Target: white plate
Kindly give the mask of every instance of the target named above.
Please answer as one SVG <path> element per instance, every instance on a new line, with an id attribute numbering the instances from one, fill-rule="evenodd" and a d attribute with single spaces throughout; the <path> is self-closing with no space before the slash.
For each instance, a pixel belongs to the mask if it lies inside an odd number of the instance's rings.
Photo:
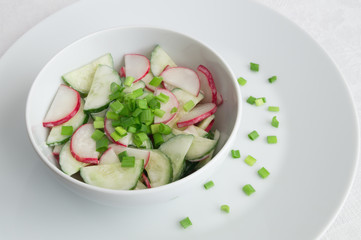
<path id="1" fill-rule="evenodd" d="M 18 40 L 0 60 L 0 104 L 2 115 L 0 119 L 1 132 L 0 145 L 1 156 L 0 179 L 1 198 L 0 213 L 0 239 L 101 239 L 106 238 L 139 239 L 143 237 L 149 239 L 312 239 L 320 236 L 335 217 L 349 191 L 356 167 L 359 144 L 357 119 L 348 89 L 337 68 L 322 49 L 307 35 L 292 23 L 264 7 L 249 1 L 196 1 L 186 0 L 170 3 L 165 0 L 146 0 L 121 2 L 115 1 L 81 1 L 57 13 L 43 21 Z M 280 113 L 274 114 L 267 111 L 266 106 L 256 107 L 245 103 L 242 126 L 233 148 L 241 149 L 242 159 L 228 158 L 212 179 L 216 186 L 206 192 L 200 185 L 198 190 L 162 205 L 119 209 L 99 205 L 78 197 L 66 189 L 51 176 L 32 148 L 26 133 L 24 117 L 26 96 L 32 82 L 39 70 L 54 54 L 73 41 L 89 33 L 112 26 L 146 24 L 173 29 L 192 36 L 211 46 L 227 60 L 237 76 L 244 76 L 248 81 L 247 85 L 241 88 L 244 98 L 250 95 L 267 97 L 267 105 L 280 105 Z M 240 187 L 250 182 L 258 191 L 250 197 L 244 195 Z M 256 172 L 263 165 L 272 172 L 268 179 L 260 179 Z M 185 230 L 180 227 L 178 221 L 187 216 L 191 218 L 194 225 Z M 249 153 L 258 159 L 257 163 L 251 168 L 242 161 Z M 248 64 L 251 60 L 260 64 L 260 73 L 250 73 Z M 279 143 L 275 145 L 268 145 L 265 140 L 266 135 L 278 135 Z M 253 142 L 247 139 L 247 134 L 255 129 L 261 134 L 260 138 Z M 230 204 L 231 214 L 220 213 L 219 206 L 224 203 Z M 275 114 L 280 121 L 279 129 L 272 128 L 269 122 Z M 274 74 L 278 76 L 277 83 L 269 84 L 266 79 Z"/>

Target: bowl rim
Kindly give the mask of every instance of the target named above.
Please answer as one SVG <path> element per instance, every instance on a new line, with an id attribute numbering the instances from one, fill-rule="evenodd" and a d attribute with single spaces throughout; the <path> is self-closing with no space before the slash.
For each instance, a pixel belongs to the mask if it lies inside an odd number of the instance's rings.
<path id="1" fill-rule="evenodd" d="M 168 191 L 172 188 L 176 187 L 201 176 L 206 171 L 216 165 L 219 161 L 211 161 L 195 172 L 183 178 L 171 183 L 157 187 L 137 190 L 137 191 L 109 189 L 91 185 L 76 179 L 66 174 L 54 164 L 52 164 L 49 160 L 40 150 L 35 142 L 31 129 L 29 117 L 30 113 L 30 108 L 29 104 L 34 88 L 35 84 L 42 73 L 62 52 L 74 45 L 86 39 L 94 37 L 94 36 L 108 32 L 129 29 L 147 29 L 167 32 L 184 37 L 201 45 L 216 56 L 221 62 L 223 64 L 226 71 L 234 81 L 231 82 L 236 93 L 237 101 L 236 116 L 235 123 L 228 138 L 225 142 L 224 145 L 212 159 L 217 159 L 227 151 L 235 138 L 241 123 L 243 100 L 241 96 L 241 92 L 238 86 L 236 77 L 228 63 L 218 53 L 205 43 L 186 34 L 167 28 L 162 28 L 154 26 L 138 25 L 129 25 L 127 26 L 119 26 L 103 29 L 86 35 L 78 39 L 67 45 L 56 53 L 41 69 L 35 78 L 28 93 L 25 110 L 25 119 L 28 136 L 32 144 L 32 146 L 45 164 L 49 168 L 60 177 L 65 180 L 87 190 L 93 191 L 106 194 L 132 196 L 148 194 L 152 194 L 160 192 Z"/>

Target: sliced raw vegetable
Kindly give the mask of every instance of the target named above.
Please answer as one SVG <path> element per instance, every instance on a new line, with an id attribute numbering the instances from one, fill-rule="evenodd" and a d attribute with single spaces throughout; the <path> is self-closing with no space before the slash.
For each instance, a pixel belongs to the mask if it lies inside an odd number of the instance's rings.
<path id="1" fill-rule="evenodd" d="M 215 118 L 215 115 L 212 115 L 208 117 L 200 122 L 197 126 L 202 129 L 206 129 Z"/>
<path id="2" fill-rule="evenodd" d="M 201 65 L 199 65 L 197 69 L 198 77 L 199 75 L 200 83 L 201 87 L 200 88 L 204 95 L 204 100 L 203 98 L 202 102 L 207 103 L 217 103 L 217 91 L 215 83 L 213 77 L 211 73 L 205 66 Z"/>
<path id="3" fill-rule="evenodd" d="M 172 168 L 171 161 L 165 154 L 158 150 L 152 150 L 150 154 L 150 157 L 148 165 L 145 168 L 146 171 L 152 187 L 156 187 L 164 185 L 170 183 L 172 180 L 173 172 Z"/>
<path id="4" fill-rule="evenodd" d="M 147 89 L 152 92 L 154 92 L 157 87 L 150 85 L 150 83 L 154 77 L 154 75 L 150 72 L 143 78 L 142 79 L 142 80 L 145 84 L 146 89 Z"/>
<path id="5" fill-rule="evenodd" d="M 209 157 L 201 161 L 196 165 L 195 169 L 197 170 L 204 166 L 210 161 L 211 161 L 214 153 L 215 149 L 209 154 Z M 220 134 L 220 133 L 217 129 L 214 134 L 214 140 L 216 140 L 218 145 Z"/>
<path id="6" fill-rule="evenodd" d="M 136 90 L 139 89 L 144 89 L 146 85 L 145 84 L 143 81 L 139 81 L 135 83 L 128 87 L 125 87 L 124 91 L 122 92 L 127 93 L 131 93 Z"/>
<path id="7" fill-rule="evenodd" d="M 59 155 L 59 164 L 62 171 L 68 175 L 72 175 L 76 173 L 80 170 L 80 168 L 89 165 L 86 163 L 84 163 L 76 160 L 73 156 L 70 150 L 70 142 L 67 142 L 62 149 Z"/>
<path id="8" fill-rule="evenodd" d="M 176 64 L 174 62 L 164 50 L 158 45 L 153 49 L 153 50 L 151 54 L 150 65 L 151 63 L 151 70 L 154 76 L 156 76 L 160 75 L 163 70 L 164 70 L 166 66 L 175 67 L 176 67 Z"/>
<path id="9" fill-rule="evenodd" d="M 120 161 L 117 155 L 113 149 L 112 147 L 109 147 L 102 155 L 100 159 L 99 160 L 99 165 L 108 164 L 119 163 Z"/>
<path id="10" fill-rule="evenodd" d="M 134 190 L 140 190 L 147 189 L 147 187 L 140 181 L 138 181 L 136 186 Z"/>
<path id="11" fill-rule="evenodd" d="M 200 137 L 205 137 L 207 134 L 207 132 L 201 128 L 198 127 L 194 125 L 191 125 L 187 127 L 184 131 L 186 133 L 192 134 L 192 135 Z"/>
<path id="12" fill-rule="evenodd" d="M 216 105 L 219 106 L 223 103 L 223 99 L 222 95 L 218 92 L 217 93 L 217 100 Z"/>
<path id="13" fill-rule="evenodd" d="M 116 141 L 115 140 L 111 135 L 115 132 L 115 128 L 112 126 L 112 122 L 111 120 L 106 118 L 104 124 L 104 130 L 106 134 L 113 142 L 122 146 L 128 147 L 127 146 L 131 143 L 132 137 L 132 133 L 130 133 L 128 132 L 126 136 L 122 137 Z"/>
<path id="14" fill-rule="evenodd" d="M 137 148 L 124 147 L 119 145 L 112 144 L 108 146 L 111 148 L 112 148 L 116 155 L 118 155 L 123 152 L 126 151 L 128 156 L 136 157 L 135 158 L 136 160 L 143 159 L 144 161 L 145 167 L 146 167 L 149 161 L 151 151 Z"/>
<path id="15" fill-rule="evenodd" d="M 71 152 L 74 158 L 79 161 L 82 162 L 87 163 L 98 164 L 98 160 L 99 152 L 96 151 L 96 141 L 91 137 L 95 130 L 93 126 L 93 124 L 89 123 L 90 124 L 85 124 L 78 128 L 71 138 L 70 147 Z"/>
<path id="16" fill-rule="evenodd" d="M 215 120 L 214 118 L 209 124 L 204 130 L 204 131 L 209 132 L 212 128 L 214 124 Z"/>
<path id="17" fill-rule="evenodd" d="M 58 160 L 59 160 L 59 155 L 61 150 L 63 146 L 64 145 L 58 145 L 54 146 L 54 147 L 52 151 L 53 156 Z"/>
<path id="18" fill-rule="evenodd" d="M 203 104 L 199 104 L 189 112 L 183 116 L 178 120 L 177 125 L 179 128 L 195 124 L 207 118 L 216 112 L 217 108 L 216 104 L 212 103 L 205 103 Z"/>
<path id="19" fill-rule="evenodd" d="M 165 103 L 161 102 L 160 105 L 160 110 L 164 111 L 164 115 L 162 117 L 156 116 L 154 118 L 154 123 L 166 123 L 170 121 L 175 117 L 176 113 L 170 113 L 171 111 L 174 107 L 178 108 L 179 106 L 178 100 L 177 99 L 175 95 L 171 92 L 165 89 L 159 89 L 158 87 L 154 93 L 155 96 L 158 97 L 163 95 L 167 96 L 169 100 Z"/>
<path id="20" fill-rule="evenodd" d="M 151 184 L 148 178 L 144 173 L 144 171 L 141 176 L 147 188 L 151 188 Z"/>
<path id="21" fill-rule="evenodd" d="M 150 62 L 144 55 L 136 54 L 126 54 L 124 58 L 125 60 L 125 72 L 127 77 L 130 76 L 135 78 L 134 83 L 140 80 L 146 76 L 150 69 Z"/>
<path id="22" fill-rule="evenodd" d="M 200 81 L 198 75 L 192 70 L 188 68 L 182 67 L 171 67 L 173 68 L 169 68 L 163 72 L 162 72 L 161 76 L 163 77 L 163 81 L 166 83 L 171 85 L 182 89 L 195 96 L 198 96 L 200 89 Z"/>

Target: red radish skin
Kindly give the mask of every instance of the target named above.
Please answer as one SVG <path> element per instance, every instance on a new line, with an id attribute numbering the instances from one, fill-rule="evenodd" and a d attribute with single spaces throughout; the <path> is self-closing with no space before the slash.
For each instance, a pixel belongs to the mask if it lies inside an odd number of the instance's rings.
<path id="1" fill-rule="evenodd" d="M 125 68 L 123 67 L 121 67 L 119 73 L 120 77 L 122 77 L 122 78 L 126 77 Z"/>
<path id="2" fill-rule="evenodd" d="M 215 119 L 214 118 L 204 130 L 207 132 L 209 132 L 211 129 L 214 123 Z"/>
<path id="3" fill-rule="evenodd" d="M 145 150 L 141 149 L 124 147 L 124 146 L 113 144 L 112 144 L 108 146 L 110 147 L 108 148 L 112 148 L 117 155 L 122 152 L 125 151 L 127 151 L 128 155 L 131 156 L 138 156 L 139 158 L 144 160 L 144 168 L 146 167 L 149 161 L 150 155 L 150 151 Z"/>
<path id="4" fill-rule="evenodd" d="M 73 157 L 77 160 L 81 162 L 92 164 L 98 164 L 98 157 L 91 156 L 91 157 L 86 156 L 82 156 L 77 153 L 77 150 L 75 146 L 76 142 L 81 140 L 77 139 L 77 136 L 85 127 L 88 128 L 90 124 L 92 127 L 92 123 L 88 123 L 81 126 L 75 131 L 71 138 L 70 146 L 70 150 Z M 91 149 L 92 152 L 93 150 L 93 154 L 94 156 L 96 152 L 98 155 L 98 151 L 97 153 L 95 147 L 95 142 L 91 137 L 92 133 L 94 132 L 94 128 L 92 128 L 93 131 L 89 135 L 87 140 L 92 141 L 94 141 L 94 149 Z"/>
<path id="5" fill-rule="evenodd" d="M 220 106 L 223 102 L 223 97 L 222 96 L 218 91 L 217 96 L 217 103 L 216 101 L 217 106 Z"/>
<path id="6" fill-rule="evenodd" d="M 54 153 L 53 151 L 53 155 L 55 159 L 59 162 L 59 153 Z"/>
<path id="7" fill-rule="evenodd" d="M 207 103 L 203 104 L 199 104 L 183 117 L 177 122 L 177 127 L 180 128 L 195 124 L 210 116 L 216 112 L 217 108 L 216 104 L 212 103 Z"/>
<path id="8" fill-rule="evenodd" d="M 168 68 L 162 72 L 160 76 L 163 77 L 163 81 L 167 84 L 180 88 L 186 91 L 195 96 L 199 96 L 198 95 L 200 91 L 200 81 L 198 76 L 196 72 L 191 69 L 183 67 L 170 67 Z"/>
<path id="9" fill-rule="evenodd" d="M 123 146 L 123 147 L 127 147 L 128 145 L 128 143 L 120 141 L 123 140 L 121 139 L 117 141 L 116 141 L 111 137 L 111 133 L 115 131 L 112 126 L 111 124 L 111 120 L 110 120 L 106 118 L 104 120 L 104 131 L 106 135 L 113 143 Z"/>
<path id="10" fill-rule="evenodd" d="M 170 112 L 175 106 L 178 110 L 179 106 L 179 103 L 176 97 L 173 93 L 168 90 L 164 89 L 156 89 L 156 91 L 154 93 L 155 96 L 159 95 L 162 93 L 170 97 L 167 103 L 160 103 L 161 105 L 160 109 L 164 111 L 165 111 L 165 113 L 162 118 L 155 116 L 154 118 L 154 122 L 155 124 L 159 123 L 163 123 L 165 124 L 169 122 L 176 116 L 177 112 L 171 114 Z"/>
<path id="11" fill-rule="evenodd" d="M 142 172 L 142 177 L 147 188 L 151 188 L 151 185 L 149 180 L 145 174 L 143 173 Z"/>
<path id="12" fill-rule="evenodd" d="M 217 103 L 217 92 L 216 85 L 215 85 L 213 77 L 211 73 L 205 66 L 201 65 L 199 65 L 197 69 L 197 71 L 200 81 L 201 86 L 200 88 L 204 95 L 204 99 L 201 101 L 206 103 L 208 102 Z"/>
<path id="13" fill-rule="evenodd" d="M 150 69 L 150 60 L 143 55 L 139 54 L 126 54 L 125 57 L 125 70 L 126 76 L 130 76 L 135 78 L 134 83 L 140 80 L 146 76 L 149 73 Z"/>
<path id="14" fill-rule="evenodd" d="M 73 92 L 76 96 L 76 102 L 74 107 L 66 116 L 54 121 L 45 121 L 44 119 L 43 126 L 46 127 L 52 127 L 57 126 L 64 123 L 68 121 L 74 116 L 76 115 L 79 110 L 81 103 L 81 98 L 79 93 L 75 90 L 63 84 L 61 84 L 59 88 L 64 88 Z M 47 117 L 46 115 L 45 120 Z"/>

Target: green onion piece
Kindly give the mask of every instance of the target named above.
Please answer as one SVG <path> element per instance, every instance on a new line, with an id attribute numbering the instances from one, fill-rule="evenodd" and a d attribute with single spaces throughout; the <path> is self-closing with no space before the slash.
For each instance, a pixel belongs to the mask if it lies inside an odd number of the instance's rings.
<path id="1" fill-rule="evenodd" d="M 122 119 L 121 124 L 121 126 L 126 129 L 127 128 L 130 126 L 134 125 L 135 124 L 136 124 L 135 118 L 131 117 L 127 118 L 122 118 L 121 121 Z"/>
<path id="2" fill-rule="evenodd" d="M 250 185 L 252 184 L 248 184 L 244 185 L 242 189 L 243 189 L 244 193 L 249 196 L 255 192 L 255 189 Z"/>
<path id="3" fill-rule="evenodd" d="M 247 82 L 247 80 L 242 77 L 239 77 L 237 80 L 239 84 L 239 85 L 244 86 Z"/>
<path id="4" fill-rule="evenodd" d="M 178 110 L 178 108 L 177 107 L 173 107 L 170 112 L 172 114 L 177 112 Z"/>
<path id="5" fill-rule="evenodd" d="M 102 137 L 102 138 L 96 141 L 96 151 L 101 152 L 103 152 L 107 150 L 108 148 L 109 141 L 107 137 L 105 136 Z"/>
<path id="6" fill-rule="evenodd" d="M 257 160 L 253 157 L 249 155 L 244 159 L 246 160 L 244 160 L 247 165 L 252 166 L 256 163 Z"/>
<path id="7" fill-rule="evenodd" d="M 148 102 L 150 102 L 153 98 L 154 100 L 154 94 L 153 93 L 149 93 L 143 98 Z"/>
<path id="8" fill-rule="evenodd" d="M 154 135 L 153 133 L 153 138 L 155 146 L 157 147 L 161 145 L 161 144 L 165 142 L 162 135 L 159 133 L 155 133 Z"/>
<path id="9" fill-rule="evenodd" d="M 171 133 L 172 131 L 171 127 L 163 123 L 160 123 L 159 128 L 159 132 L 162 134 L 167 135 Z"/>
<path id="10" fill-rule="evenodd" d="M 118 154 L 118 158 L 120 161 L 121 163 L 123 159 L 123 157 L 128 156 L 127 151 L 124 151 Z"/>
<path id="11" fill-rule="evenodd" d="M 159 128 L 160 124 L 153 124 L 150 126 L 152 134 L 154 134 L 159 132 Z"/>
<path id="12" fill-rule="evenodd" d="M 135 109 L 135 110 L 132 114 L 133 117 L 137 117 L 141 114 L 142 110 L 139 108 Z"/>
<path id="13" fill-rule="evenodd" d="M 141 124 L 139 118 L 140 117 L 136 117 L 132 118 L 134 119 L 134 124 L 133 125 L 140 125 Z M 138 129 L 138 127 L 136 126 L 135 127 Z"/>
<path id="14" fill-rule="evenodd" d="M 276 117 L 275 115 L 272 119 L 271 124 L 273 127 L 278 128 L 279 126 L 279 122 Z"/>
<path id="15" fill-rule="evenodd" d="M 142 132 L 135 134 L 134 137 L 135 138 L 140 142 L 142 143 L 148 139 L 148 137 L 146 133 Z"/>
<path id="16" fill-rule="evenodd" d="M 253 71 L 258 72 L 259 70 L 259 64 L 253 63 L 251 61 L 250 66 L 250 70 Z"/>
<path id="17" fill-rule="evenodd" d="M 119 115 L 114 112 L 110 111 L 109 110 L 106 114 L 107 119 L 116 120 L 120 119 L 119 118 Z"/>
<path id="18" fill-rule="evenodd" d="M 95 121 L 104 121 L 104 118 L 102 117 L 95 117 Z"/>
<path id="19" fill-rule="evenodd" d="M 116 91 L 112 93 L 109 95 L 109 100 L 113 100 L 121 98 L 123 95 L 124 97 L 124 93 L 123 93 L 120 91 Z"/>
<path id="20" fill-rule="evenodd" d="M 269 83 L 272 83 L 276 81 L 277 80 L 277 76 L 273 76 L 268 79 Z"/>
<path id="21" fill-rule="evenodd" d="M 104 133 L 103 132 L 99 130 L 95 130 L 91 137 L 96 141 L 100 140 L 104 135 Z"/>
<path id="22" fill-rule="evenodd" d="M 279 107 L 277 106 L 269 106 L 268 109 L 268 111 L 273 112 L 279 112 Z"/>
<path id="23" fill-rule="evenodd" d="M 139 88 L 137 89 L 132 92 L 132 96 L 135 98 L 142 96 L 144 92 L 142 88 Z"/>
<path id="24" fill-rule="evenodd" d="M 191 100 L 189 101 L 183 105 L 183 109 L 187 112 L 191 110 L 195 105 L 193 101 Z"/>
<path id="25" fill-rule="evenodd" d="M 121 167 L 126 168 L 131 168 L 135 166 L 135 157 L 133 156 L 123 156 L 121 162 Z"/>
<path id="26" fill-rule="evenodd" d="M 93 125 L 95 129 L 104 128 L 104 121 L 95 121 L 94 120 Z"/>
<path id="27" fill-rule="evenodd" d="M 147 124 L 145 125 L 149 125 L 152 124 L 154 117 L 154 116 L 151 111 L 150 109 L 146 109 L 148 110 L 143 110 L 141 114 L 140 115 L 140 120 L 141 122 Z"/>
<path id="28" fill-rule="evenodd" d="M 137 132 L 137 128 L 133 127 L 134 126 L 129 126 L 128 128 L 128 132 L 132 133 L 136 133 Z"/>
<path id="29" fill-rule="evenodd" d="M 210 181 L 204 184 L 204 188 L 207 190 L 213 187 L 214 186 L 214 182 L 212 181 Z"/>
<path id="30" fill-rule="evenodd" d="M 124 81 L 124 85 L 130 87 L 134 81 L 135 80 L 134 77 L 129 76 L 127 77 L 126 77 Z"/>
<path id="31" fill-rule="evenodd" d="M 255 100 L 255 104 L 256 106 L 260 106 L 264 104 L 265 103 L 263 99 L 264 98 L 258 98 Z"/>
<path id="32" fill-rule="evenodd" d="M 124 106 L 122 103 L 117 100 L 113 102 L 109 105 L 113 112 L 117 113 L 118 114 L 123 110 Z"/>
<path id="33" fill-rule="evenodd" d="M 138 147 L 136 148 L 140 148 L 143 143 L 144 142 L 140 142 L 139 139 L 135 138 L 133 134 L 133 143 Z"/>
<path id="34" fill-rule="evenodd" d="M 235 158 L 240 158 L 241 156 L 239 150 L 231 150 L 232 157 Z"/>
<path id="35" fill-rule="evenodd" d="M 221 208 L 221 211 L 228 213 L 230 212 L 230 207 L 227 205 L 221 205 L 220 210 Z"/>
<path id="36" fill-rule="evenodd" d="M 144 109 L 142 110 L 148 109 L 147 100 L 143 99 L 138 99 L 137 98 L 136 103 L 139 108 L 140 109 Z"/>
<path id="37" fill-rule="evenodd" d="M 264 97 L 262 97 L 263 102 L 266 103 L 266 98 Z"/>
<path id="38" fill-rule="evenodd" d="M 113 93 L 120 90 L 120 85 L 116 84 L 118 83 L 112 82 L 110 86 L 110 89 L 112 93 Z"/>
<path id="39" fill-rule="evenodd" d="M 73 126 L 62 126 L 61 131 L 61 135 L 68 136 L 72 135 L 73 133 Z"/>
<path id="40" fill-rule="evenodd" d="M 148 83 L 151 85 L 155 87 L 158 87 L 161 83 L 163 80 L 163 78 L 161 77 L 155 77 Z"/>
<path id="41" fill-rule="evenodd" d="M 115 142 L 121 139 L 123 137 L 121 136 L 115 131 L 112 133 L 111 133 L 110 137 L 111 135 L 111 137 Z"/>
<path id="42" fill-rule="evenodd" d="M 164 103 L 167 103 L 169 100 L 169 96 L 166 95 L 162 93 L 161 93 L 155 97 L 156 99 Z"/>
<path id="43" fill-rule="evenodd" d="M 277 142 L 277 136 L 267 136 L 267 142 L 270 144 L 276 144 Z"/>
<path id="44" fill-rule="evenodd" d="M 190 219 L 188 218 L 190 217 L 188 217 L 184 218 L 184 219 L 180 221 L 181 226 L 185 229 L 192 225 L 192 223 Z"/>
<path id="45" fill-rule="evenodd" d="M 262 167 L 262 168 L 258 170 L 258 173 L 260 177 L 264 179 L 268 177 L 270 174 L 268 170 L 266 168 Z"/>
<path id="46" fill-rule="evenodd" d="M 139 132 L 148 133 L 146 134 L 150 133 L 149 134 L 151 133 L 150 129 L 147 125 L 143 124 L 142 123 L 139 129 Z"/>
<path id="47" fill-rule="evenodd" d="M 164 115 L 165 113 L 166 112 L 160 109 L 155 109 L 154 111 L 154 115 L 156 115 L 158 117 L 162 118 Z"/>
<path id="48" fill-rule="evenodd" d="M 256 130 L 252 131 L 252 132 L 248 134 L 248 137 L 253 141 L 259 137 L 259 135 L 257 131 Z"/>
<path id="49" fill-rule="evenodd" d="M 250 96 L 247 100 L 248 103 L 252 105 L 255 103 L 256 98 L 252 96 Z"/>
<path id="50" fill-rule="evenodd" d="M 120 126 L 119 126 L 115 128 L 115 131 L 122 137 L 126 136 L 127 135 L 127 131 L 123 128 Z"/>
<path id="51" fill-rule="evenodd" d="M 149 101 L 148 102 L 148 106 L 152 109 L 159 109 L 160 107 L 160 103 L 154 98 Z"/>

